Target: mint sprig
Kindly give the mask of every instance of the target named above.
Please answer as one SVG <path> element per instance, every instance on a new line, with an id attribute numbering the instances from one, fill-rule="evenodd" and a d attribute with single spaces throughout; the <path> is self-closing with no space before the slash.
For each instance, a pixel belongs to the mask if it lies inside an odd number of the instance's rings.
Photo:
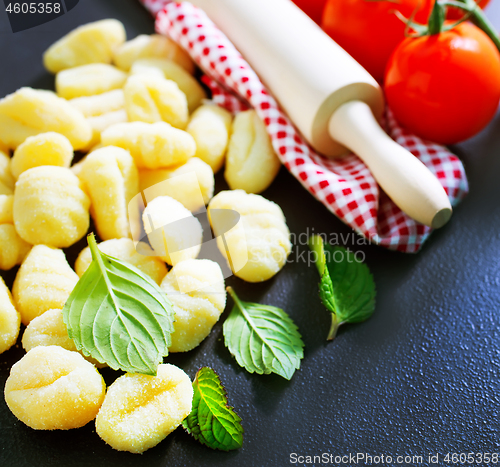
<path id="1" fill-rule="evenodd" d="M 300 361 L 303 357 L 303 349 L 304 345 L 297 327 L 291 319 L 282 309 L 272 306 L 246 302 L 240 300 L 232 288 L 228 287 L 228 291 L 234 300 L 235 304 L 229 316 L 223 324 L 224 341 L 230 352 L 236 359 L 239 365 L 251 373 L 266 374 L 275 373 L 289 380 L 300 366 Z"/>
<path id="2" fill-rule="evenodd" d="M 182 424 L 186 431 L 201 443 L 213 449 L 228 451 L 240 448 L 243 442 L 243 429 L 241 425 L 241 418 L 237 415 L 232 407 L 228 406 L 228 402 L 225 389 L 215 371 L 208 367 L 203 367 L 197 373 L 193 385 L 194 393 L 192 411 L 184 420 Z"/>
<path id="3" fill-rule="evenodd" d="M 171 342 L 170 335 L 173 330 L 174 313 L 171 303 L 155 282 L 133 266 L 103 253 L 98 249 L 94 234 L 89 234 L 88 241 L 93 260 L 90 266 L 78 282 L 63 308 L 63 318 L 68 330 L 68 335 L 75 342 L 77 349 L 116 370 L 120 369 L 127 372 L 156 375 L 158 365 L 168 353 L 168 347 Z"/>
<path id="4" fill-rule="evenodd" d="M 375 300 L 376 292 L 374 280 L 366 264 L 360 262 L 352 252 L 340 246 L 333 247 L 324 243 L 320 236 L 316 235 L 309 238 L 309 246 L 316 254 L 316 265 L 320 275 L 319 294 L 324 305 L 331 313 L 331 324 L 327 339 L 333 340 L 339 327 L 345 323 L 358 323 L 366 320 L 372 315 L 375 309 Z"/>

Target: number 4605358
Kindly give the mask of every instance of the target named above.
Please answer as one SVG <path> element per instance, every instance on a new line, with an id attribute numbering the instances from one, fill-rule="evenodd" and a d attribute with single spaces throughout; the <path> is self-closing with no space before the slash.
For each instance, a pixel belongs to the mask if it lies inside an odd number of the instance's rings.
<path id="1" fill-rule="evenodd" d="M 19 3 L 9 3 L 6 8 L 6 11 L 9 13 L 20 14 L 18 13 L 27 14 L 33 14 L 37 13 L 39 14 L 48 13 L 46 14 L 56 13 L 57 14 L 61 12 L 61 3 L 51 3 L 21 2 Z"/>

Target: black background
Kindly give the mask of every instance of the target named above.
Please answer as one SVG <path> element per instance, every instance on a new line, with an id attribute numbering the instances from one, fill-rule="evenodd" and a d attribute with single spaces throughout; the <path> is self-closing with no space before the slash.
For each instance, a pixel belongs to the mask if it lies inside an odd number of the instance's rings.
<path id="1" fill-rule="evenodd" d="M 244 445 L 240 450 L 228 453 L 213 451 L 198 444 L 180 428 L 142 456 L 114 451 L 97 436 L 92 422 L 83 428 L 66 432 L 33 431 L 17 420 L 0 400 L 0 466 L 209 466 L 213 465 L 274 466 L 290 465 L 290 454 L 308 455 L 362 453 L 393 455 L 404 454 L 427 456 L 431 453 L 441 453 L 439 466 L 447 452 L 500 452 L 500 348 L 499 339 L 500 271 L 500 115 L 487 128 L 475 138 L 454 148 L 466 165 L 471 192 L 458 208 L 449 224 L 433 234 L 420 253 L 413 255 L 391 252 L 376 246 L 359 245 L 353 233 L 314 199 L 283 169 L 265 196 L 282 205 L 291 232 L 297 237 L 288 265 L 273 279 L 261 284 L 247 284 L 233 277 L 227 281 L 246 300 L 268 303 L 284 308 L 298 325 L 306 346 L 301 368 L 289 382 L 276 375 L 251 375 L 237 365 L 223 345 L 221 324 L 229 312 L 228 308 L 203 345 L 186 354 L 169 356 L 166 360 L 183 368 L 192 379 L 200 366 L 208 365 L 216 369 L 227 389 L 229 399 L 243 420 L 245 431 Z M 36 28 L 12 34 L 5 11 L 0 11 L 0 96 L 10 93 L 23 85 L 53 89 L 53 77 L 43 70 L 41 55 L 50 44 L 80 24 L 112 16 L 124 22 L 129 39 L 140 33 L 153 33 L 153 21 L 135 0 L 82 0 L 69 14 Z M 368 322 L 343 327 L 334 342 L 325 342 L 330 319 L 317 298 L 318 275 L 314 266 L 307 264 L 306 236 L 311 233 L 344 234 L 342 244 L 356 251 L 364 251 L 378 288 L 376 313 Z M 24 354 L 19 345 L 0 356 L 0 388 L 4 386 L 11 365 Z M 488 12 L 499 27 L 500 5 L 494 0 Z M 83 243 L 67 251 L 71 266 Z M 15 271 L 2 274 L 11 285 Z M 217 176 L 217 189 L 224 188 L 223 178 Z M 110 371 L 104 376 L 111 381 Z"/>

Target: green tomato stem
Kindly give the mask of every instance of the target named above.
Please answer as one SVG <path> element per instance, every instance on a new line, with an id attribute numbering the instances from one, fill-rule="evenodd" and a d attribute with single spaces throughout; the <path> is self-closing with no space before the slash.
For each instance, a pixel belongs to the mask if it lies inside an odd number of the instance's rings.
<path id="1" fill-rule="evenodd" d="M 428 33 L 431 35 L 436 35 L 440 33 L 443 29 L 446 14 L 445 7 L 440 3 L 436 0 L 428 22 Z"/>
<path id="2" fill-rule="evenodd" d="M 453 0 L 441 3 L 446 6 L 452 6 L 462 10 L 470 15 L 469 19 L 484 32 L 485 32 L 495 45 L 500 52 L 500 37 L 492 24 L 486 16 L 483 11 L 476 3 L 474 0 Z"/>

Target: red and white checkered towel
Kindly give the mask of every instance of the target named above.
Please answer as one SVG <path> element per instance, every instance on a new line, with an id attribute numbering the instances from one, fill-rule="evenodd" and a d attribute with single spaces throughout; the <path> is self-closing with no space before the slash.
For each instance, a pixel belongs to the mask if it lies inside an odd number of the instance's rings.
<path id="1" fill-rule="evenodd" d="M 202 78 L 212 91 L 214 102 L 235 113 L 252 106 L 265 124 L 276 152 L 284 165 L 301 183 L 312 194 L 332 212 L 357 232 L 373 242 L 393 250 L 405 252 L 417 252 L 433 230 L 416 222 L 405 214 L 382 192 L 365 164 L 354 153 L 339 160 L 329 160 L 319 155 L 311 149 L 263 85 L 256 74 L 227 38 L 200 9 L 187 2 L 175 3 L 168 0 L 140 0 L 156 18 L 156 32 L 167 35 L 185 49 L 207 75 Z M 418 157 L 437 177 L 445 189 L 453 206 L 457 205 L 468 192 L 467 178 L 461 161 L 444 147 L 418 138 L 397 125 L 389 109 L 386 113 L 386 124 L 389 135 L 397 142 Z"/>

